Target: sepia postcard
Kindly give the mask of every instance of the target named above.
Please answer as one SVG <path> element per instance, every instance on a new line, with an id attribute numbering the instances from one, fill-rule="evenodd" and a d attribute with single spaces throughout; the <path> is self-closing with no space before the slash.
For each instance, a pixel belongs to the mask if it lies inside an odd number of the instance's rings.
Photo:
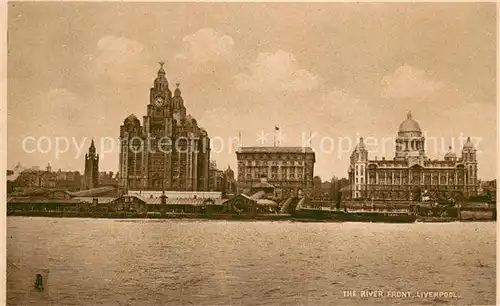
<path id="1" fill-rule="evenodd" d="M 3 303 L 10 305 L 496 305 L 497 185 L 497 4 L 493 2 L 387 2 L 274 3 L 254 2 L 10 2 L 6 3 L 5 94 L 2 147 L 6 163 L 2 170 L 6 231 L 6 294 Z"/>

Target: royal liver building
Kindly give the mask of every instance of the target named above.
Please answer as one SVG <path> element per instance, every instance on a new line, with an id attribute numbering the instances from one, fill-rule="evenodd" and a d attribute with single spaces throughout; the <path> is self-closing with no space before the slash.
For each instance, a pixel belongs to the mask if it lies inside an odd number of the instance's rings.
<path id="1" fill-rule="evenodd" d="M 172 96 L 162 63 L 150 92 L 150 100 L 147 106 L 147 115 L 143 117 L 143 125 L 133 113 L 126 118 L 120 128 L 120 134 L 121 146 L 120 150 L 119 181 L 121 191 L 137 190 L 204 191 L 208 189 L 208 179 L 210 152 L 208 134 L 203 128 L 199 127 L 196 120 L 190 115 L 186 115 L 186 110 L 178 83 Z"/>
<path id="2" fill-rule="evenodd" d="M 394 158 L 390 160 L 368 160 L 368 153 L 362 137 L 352 153 L 348 172 L 350 182 L 352 199 L 383 200 L 414 200 L 417 193 L 426 193 L 433 199 L 445 199 L 471 196 L 477 194 L 478 187 L 476 151 L 469 137 L 463 146 L 461 157 L 457 157 L 452 151 L 451 146 L 449 152 L 445 155 L 444 160 L 432 160 L 426 156 L 425 145 L 425 139 L 419 125 L 408 112 L 407 119 L 400 124 L 396 141 L 396 150 Z"/>

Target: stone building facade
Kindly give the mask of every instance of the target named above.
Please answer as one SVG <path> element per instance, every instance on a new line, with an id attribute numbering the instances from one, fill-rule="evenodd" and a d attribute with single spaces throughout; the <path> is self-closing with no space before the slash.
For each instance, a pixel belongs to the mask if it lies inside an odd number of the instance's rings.
<path id="1" fill-rule="evenodd" d="M 85 156 L 85 162 L 84 177 L 82 189 L 91 189 L 99 187 L 99 156 L 96 152 L 96 149 L 94 144 L 94 140 L 92 139 L 90 147 L 88 152 Z"/>
<path id="2" fill-rule="evenodd" d="M 120 193 L 129 190 L 161 190 L 184 191 L 208 191 L 208 182 L 210 155 L 209 137 L 206 131 L 198 125 L 197 121 L 190 115 L 186 114 L 186 110 L 179 85 L 172 94 L 161 62 L 161 66 L 150 92 L 147 108 L 147 115 L 143 117 L 143 125 L 133 113 L 126 118 L 120 128 L 120 138 L 121 142 L 119 172 L 119 181 Z"/>
<path id="3" fill-rule="evenodd" d="M 442 160 L 432 160 L 426 156 L 425 140 L 419 125 L 412 117 L 409 112 L 406 119 L 400 124 L 395 144 L 395 155 L 393 159 L 369 160 L 368 152 L 362 137 L 350 156 L 350 165 L 348 172 L 351 199 L 396 200 L 415 200 L 418 194 L 426 194 L 432 199 L 446 199 L 472 196 L 476 194 L 479 188 L 477 175 L 478 165 L 476 157 L 476 150 L 469 137 L 462 147 L 461 157 L 457 157 L 451 147 Z"/>
<path id="4" fill-rule="evenodd" d="M 108 171 L 110 172 L 104 171 L 103 172 L 99 172 L 99 186 L 113 186 L 117 187 L 117 177 L 113 171 Z"/>
<path id="5" fill-rule="evenodd" d="M 237 191 L 236 182 L 234 172 L 228 164 L 227 170 L 220 170 L 217 165 L 216 161 L 211 161 L 209 172 L 209 191 L 222 192 L 222 196 L 225 197 L 228 195 L 234 195 Z"/>
<path id="6" fill-rule="evenodd" d="M 223 190 L 224 195 L 234 195 L 237 191 L 237 186 L 234 172 L 228 164 L 228 166 L 226 170 L 224 170 L 223 177 Z"/>
<path id="7" fill-rule="evenodd" d="M 38 168 L 25 169 L 19 172 L 15 179 L 11 180 L 15 183 L 13 188 L 20 192 L 32 189 L 51 189 L 55 188 L 60 189 L 64 189 L 72 191 L 80 190 L 83 182 L 83 178 L 78 171 L 63 171 L 60 169 L 57 171 L 52 171 L 52 168 L 49 163 L 45 170 L 41 170 Z"/>
<path id="8" fill-rule="evenodd" d="M 209 173 L 209 179 L 208 190 L 211 191 L 222 191 L 223 187 L 223 174 L 224 174 L 222 170 L 218 169 L 217 164 L 214 160 L 210 162 Z"/>
<path id="9" fill-rule="evenodd" d="M 311 147 L 240 147 L 237 152 L 238 174 L 238 186 L 240 189 L 251 188 L 252 185 L 260 182 L 263 177 L 267 178 L 267 181 L 274 186 L 278 197 L 285 197 L 300 193 L 310 193 L 313 185 L 315 154 Z"/>

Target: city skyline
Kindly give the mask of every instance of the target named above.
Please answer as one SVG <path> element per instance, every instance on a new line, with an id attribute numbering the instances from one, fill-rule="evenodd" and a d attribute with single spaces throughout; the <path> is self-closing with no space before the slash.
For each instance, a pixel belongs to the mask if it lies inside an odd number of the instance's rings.
<path id="1" fill-rule="evenodd" d="M 301 146 L 301 134 L 317 134 L 311 145 L 317 152 L 319 137 L 350 137 L 355 144 L 359 136 L 381 138 L 395 135 L 399 124 L 409 110 L 429 135 L 445 139 L 444 150 L 431 151 L 430 158 L 441 158 L 448 150 L 449 139 L 461 137 L 481 137 L 477 159 L 479 163 L 478 178 L 486 180 L 496 178 L 496 102 L 495 51 L 496 25 L 494 4 L 367 4 L 352 5 L 334 4 L 177 4 L 173 3 L 141 4 L 124 3 L 90 4 L 11 3 L 9 15 L 8 99 L 8 169 L 18 163 L 43 166 L 50 162 L 54 169 L 77 170 L 83 173 L 84 159 L 69 151 L 56 160 L 53 154 L 28 154 L 22 152 L 21 141 L 28 136 L 53 138 L 59 136 L 73 137 L 79 141 L 87 138 L 83 146 L 85 152 L 92 138 L 117 137 L 122 119 L 133 113 L 140 118 L 144 115 L 150 87 L 158 69 L 158 61 L 165 60 L 165 71 L 170 84 L 180 83 L 187 109 L 208 132 L 209 137 L 238 138 L 241 132 L 244 146 L 259 145 L 258 134 L 263 131 L 271 135 L 277 126 L 286 136 L 281 146 Z M 314 174 L 327 181 L 332 176 L 347 177 L 350 150 L 341 155 L 318 152 Z M 236 169 L 236 154 L 226 151 L 209 156 L 221 166 Z M 100 159 L 101 171 L 118 171 L 118 155 L 118 151 Z M 377 156 L 391 159 L 393 150 L 388 142 L 387 154 Z M 453 149 L 458 154 L 462 148 L 457 141 Z M 217 9 L 216 17 L 205 13 Z M 156 26 L 164 18 L 166 27 Z M 129 20 L 138 20 L 137 24 L 129 25 Z M 266 144 L 273 146 L 272 136 Z M 116 17 L 107 23 L 110 14 Z M 242 14 L 248 11 L 262 14 Z M 41 8 L 45 16 L 37 14 Z"/>

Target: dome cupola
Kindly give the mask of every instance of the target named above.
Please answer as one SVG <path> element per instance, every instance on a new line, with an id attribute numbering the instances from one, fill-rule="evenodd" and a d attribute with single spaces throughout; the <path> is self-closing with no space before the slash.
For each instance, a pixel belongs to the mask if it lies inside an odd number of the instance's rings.
<path id="1" fill-rule="evenodd" d="M 410 158 L 414 162 L 422 162 L 425 155 L 425 139 L 422 135 L 422 132 L 418 122 L 413 119 L 411 112 L 408 112 L 407 117 L 400 125 L 398 131 L 397 137 L 395 143 L 396 150 L 395 154 L 395 158 L 399 160 L 404 160 Z"/>
<path id="2" fill-rule="evenodd" d="M 180 85 L 180 83 L 176 83 L 176 88 L 174 92 L 174 96 L 176 97 L 180 97 L 181 95 L 181 91 L 179 87 Z"/>
<path id="3" fill-rule="evenodd" d="M 474 149 L 474 145 L 471 140 L 470 137 L 467 137 L 467 139 L 463 147 L 463 149 Z"/>
<path id="4" fill-rule="evenodd" d="M 355 151 L 366 151 L 366 146 L 365 146 L 363 137 L 360 137 L 359 142 L 356 146 L 354 150 Z"/>
<path id="5" fill-rule="evenodd" d="M 159 61 L 160 67 L 157 74 L 159 78 L 164 77 L 165 77 L 165 73 L 166 74 L 164 69 L 163 66 L 165 63 L 164 61 L 160 61 L 160 63 Z"/>
<path id="6" fill-rule="evenodd" d="M 455 161 L 456 159 L 456 155 L 453 151 L 451 146 L 449 146 L 449 149 L 447 153 L 445 154 L 444 159 L 447 161 Z"/>
<path id="7" fill-rule="evenodd" d="M 399 133 L 413 133 L 411 132 L 421 133 L 421 129 L 418 123 L 412 117 L 412 116 L 411 112 L 408 112 L 407 117 L 407 119 L 402 122 L 399 127 L 398 132 Z"/>

